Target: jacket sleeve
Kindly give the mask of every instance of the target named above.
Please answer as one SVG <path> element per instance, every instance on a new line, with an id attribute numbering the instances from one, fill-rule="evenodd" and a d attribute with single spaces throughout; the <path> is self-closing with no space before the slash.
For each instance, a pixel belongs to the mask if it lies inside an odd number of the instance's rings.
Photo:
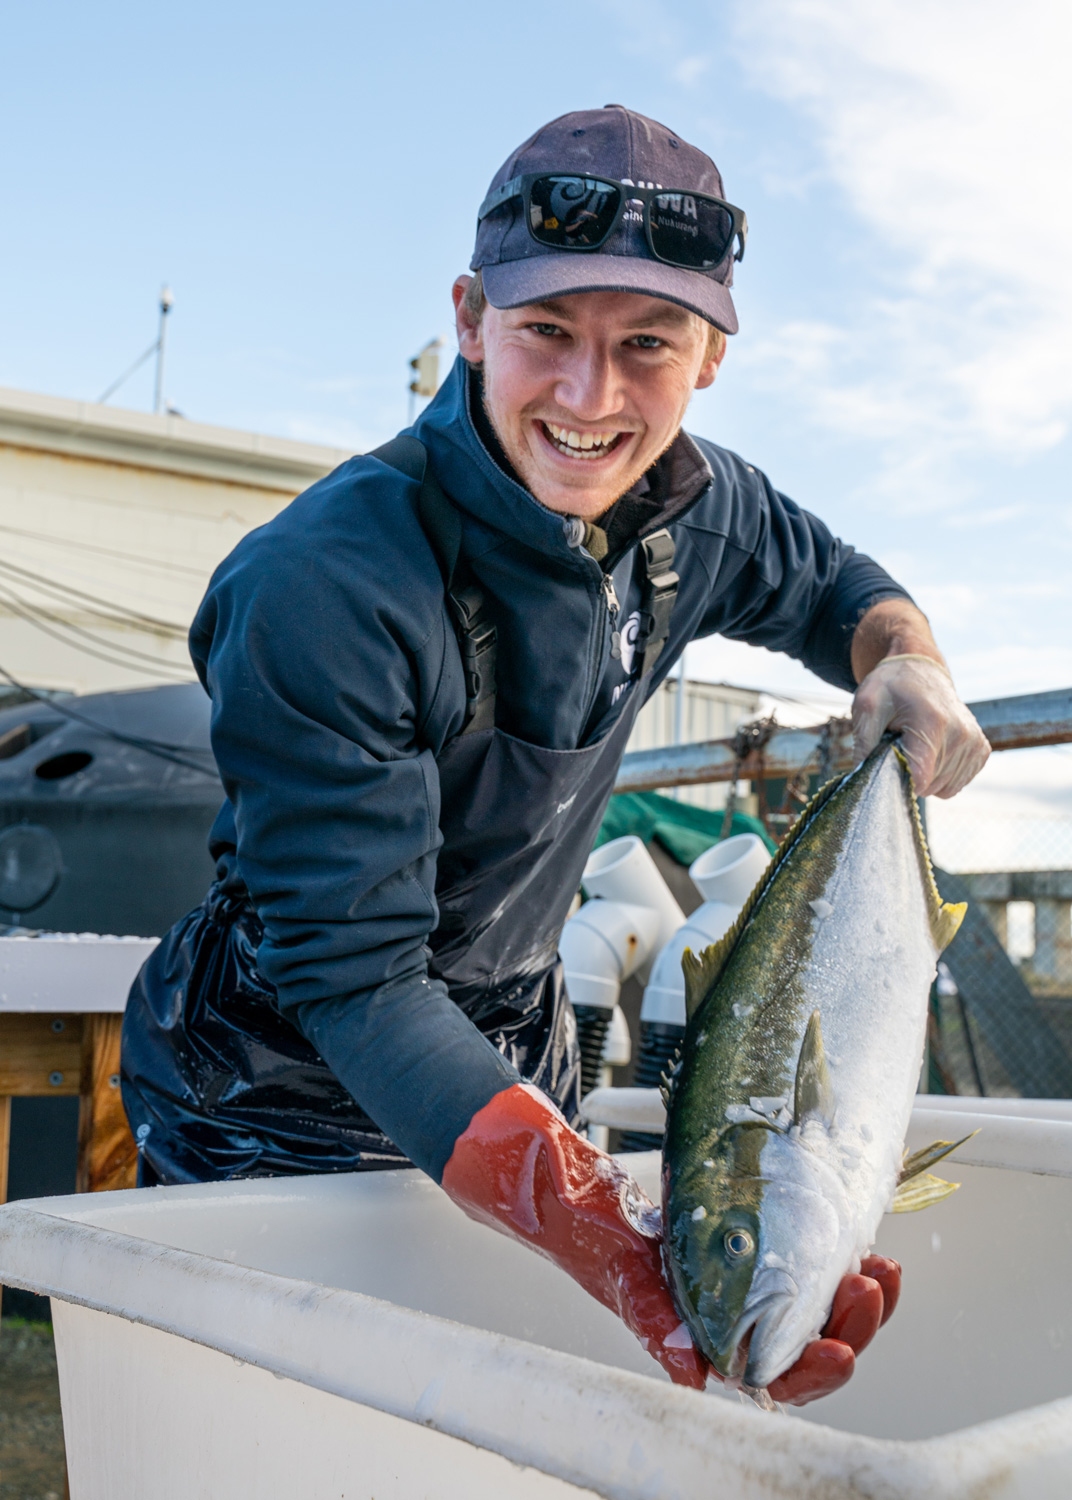
<path id="1" fill-rule="evenodd" d="M 352 524 L 336 528 L 298 501 L 293 516 L 247 538 L 216 573 L 191 631 L 191 655 L 212 701 L 212 745 L 234 816 L 239 870 L 265 928 L 258 966 L 277 991 L 280 1010 L 304 1033 L 362 1108 L 415 1163 L 438 1179 L 458 1135 L 495 1093 L 517 1081 L 517 1073 L 451 1001 L 443 984 L 428 976 L 426 939 L 438 920 L 434 892 L 439 835 L 439 786 L 433 750 L 421 742 L 422 721 L 443 670 L 439 579 L 430 550 L 401 523 L 364 538 L 355 553 Z"/>
<path id="2" fill-rule="evenodd" d="M 911 597 L 877 562 L 833 536 L 822 521 L 773 488 L 765 476 L 732 454 L 707 444 L 703 445 L 715 475 L 710 502 L 699 506 L 684 524 L 692 531 L 706 533 L 700 555 L 719 559 L 709 578 L 710 596 L 697 636 L 716 633 L 791 655 L 824 680 L 852 692 L 856 686 L 850 656 L 853 633 L 862 615 L 879 599 Z"/>

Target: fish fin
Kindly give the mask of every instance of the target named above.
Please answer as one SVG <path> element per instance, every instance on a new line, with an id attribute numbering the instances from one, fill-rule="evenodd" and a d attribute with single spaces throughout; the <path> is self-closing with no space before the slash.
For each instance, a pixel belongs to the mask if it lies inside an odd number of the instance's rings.
<path id="1" fill-rule="evenodd" d="M 961 1184 L 941 1179 L 929 1172 L 901 1184 L 897 1189 L 888 1212 L 899 1213 L 919 1211 L 945 1199 L 959 1188 Z"/>
<path id="2" fill-rule="evenodd" d="M 967 903 L 944 903 L 936 885 L 928 843 L 920 814 L 912 776 L 907 759 L 900 745 L 895 742 L 893 748 L 899 762 L 916 838 L 916 845 L 927 898 L 928 914 L 932 937 L 939 954 L 950 944 L 959 929 L 967 910 Z"/>
<path id="3" fill-rule="evenodd" d="M 931 920 L 932 935 L 939 953 L 947 947 L 959 929 L 967 910 L 967 902 L 952 904 L 943 902 Z"/>
<path id="4" fill-rule="evenodd" d="M 947 1156 L 978 1134 L 977 1130 L 955 1142 L 939 1140 L 905 1158 L 898 1179 L 899 1184 L 903 1184 L 919 1174 L 925 1172 L 939 1161 Z"/>
<path id="5" fill-rule="evenodd" d="M 697 955 L 689 947 L 685 948 L 682 958 L 682 968 L 685 984 L 685 999 L 686 1021 L 691 1019 L 710 992 L 724 967 L 730 951 L 730 932 L 718 942 L 709 946 Z"/>
<path id="6" fill-rule="evenodd" d="M 667 1062 L 664 1070 L 660 1075 L 659 1091 L 665 1107 L 669 1108 L 675 1080 L 680 1069 L 681 1057 L 681 1047 L 680 1042 Z"/>
<path id="7" fill-rule="evenodd" d="M 825 1055 L 819 1010 L 814 1010 L 808 1022 L 799 1057 L 796 1075 L 794 1097 L 794 1123 L 800 1127 L 808 1118 L 818 1118 L 828 1125 L 832 1124 L 836 1106 L 833 1088 Z"/>

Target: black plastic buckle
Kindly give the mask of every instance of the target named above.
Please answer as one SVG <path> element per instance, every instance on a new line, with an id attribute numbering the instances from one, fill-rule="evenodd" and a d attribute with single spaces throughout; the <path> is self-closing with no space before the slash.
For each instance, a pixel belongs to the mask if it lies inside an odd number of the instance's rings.
<path id="1" fill-rule="evenodd" d="M 641 603 L 637 645 L 637 652 L 641 659 L 640 670 L 642 674 L 652 668 L 668 637 L 670 621 L 679 585 L 679 576 L 671 568 L 676 550 L 673 538 L 667 530 L 661 529 L 641 541 L 647 576 Z"/>
<path id="2" fill-rule="evenodd" d="M 482 591 L 474 585 L 450 593 L 450 600 L 459 635 L 468 711 L 472 716 L 479 704 L 494 694 L 497 638 L 496 627 L 485 612 L 485 603 Z"/>

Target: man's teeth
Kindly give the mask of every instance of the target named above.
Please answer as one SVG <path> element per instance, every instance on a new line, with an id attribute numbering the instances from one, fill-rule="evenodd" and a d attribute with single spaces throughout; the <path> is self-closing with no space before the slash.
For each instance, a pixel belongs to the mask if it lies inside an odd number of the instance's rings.
<path id="1" fill-rule="evenodd" d="M 620 435 L 616 432 L 598 433 L 582 432 L 558 426 L 550 422 L 544 422 L 545 429 L 559 451 L 567 452 L 573 457 L 602 457 Z"/>

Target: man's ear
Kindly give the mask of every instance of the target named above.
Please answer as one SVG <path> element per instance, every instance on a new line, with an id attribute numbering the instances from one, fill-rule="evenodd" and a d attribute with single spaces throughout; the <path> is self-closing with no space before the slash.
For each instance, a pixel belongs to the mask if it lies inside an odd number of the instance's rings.
<path id="1" fill-rule="evenodd" d="M 704 389 L 710 387 L 716 379 L 721 363 L 725 356 L 727 346 L 724 341 L 717 355 L 705 360 L 696 379 L 695 389 Z"/>
<path id="2" fill-rule="evenodd" d="M 456 317 L 456 330 L 460 355 L 471 365 L 483 364 L 484 351 L 481 327 L 480 322 L 474 322 L 471 314 L 463 299 L 467 290 L 473 279 L 471 275 L 460 275 L 453 284 L 452 295 Z"/>

